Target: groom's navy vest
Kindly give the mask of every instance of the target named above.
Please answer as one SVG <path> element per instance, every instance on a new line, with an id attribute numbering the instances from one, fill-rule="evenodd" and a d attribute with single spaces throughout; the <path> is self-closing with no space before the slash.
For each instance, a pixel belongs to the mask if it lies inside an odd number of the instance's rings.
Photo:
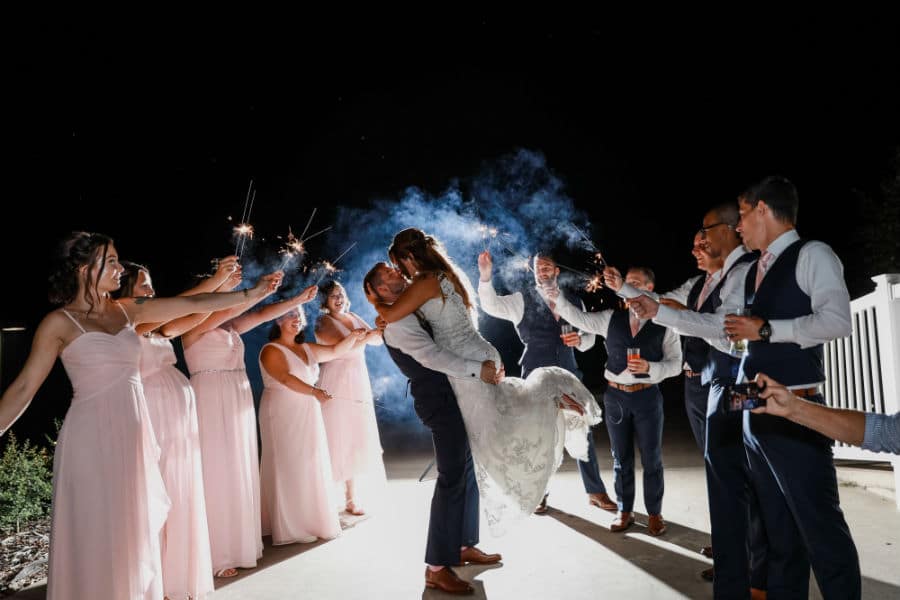
<path id="1" fill-rule="evenodd" d="M 626 350 L 630 347 L 638 347 L 641 351 L 641 358 L 651 362 L 660 362 L 663 357 L 663 344 L 666 328 L 651 321 L 646 321 L 636 335 L 632 337 L 628 310 L 615 310 L 611 318 L 605 342 L 608 356 L 606 369 L 613 373 L 618 374 L 624 371 L 627 366 Z"/>
<path id="2" fill-rule="evenodd" d="M 515 326 L 518 334 L 525 347 L 519 362 L 523 377 L 539 367 L 554 366 L 564 368 L 580 378 L 582 373 L 578 370 L 573 348 L 565 345 L 561 338 L 561 325 L 568 322 L 561 318 L 557 321 L 547 305 L 534 288 L 529 288 L 521 292 L 524 302 L 524 311 L 522 320 Z M 580 299 L 562 291 L 564 297 L 578 309 L 582 306 Z"/>
<path id="3" fill-rule="evenodd" d="M 796 269 L 800 251 L 807 241 L 799 240 L 787 247 L 768 270 L 758 290 L 754 290 L 755 286 L 756 268 L 750 268 L 745 284 L 746 303 L 751 309 L 752 315 L 768 320 L 793 319 L 812 314 L 811 298 L 799 288 L 796 278 Z M 753 379 L 758 372 L 763 372 L 784 385 L 795 385 L 819 382 L 826 380 L 823 365 L 823 345 L 819 344 L 805 349 L 793 342 L 775 343 L 751 341 L 748 348 L 748 356 L 744 366 L 744 373 L 748 379 Z"/>

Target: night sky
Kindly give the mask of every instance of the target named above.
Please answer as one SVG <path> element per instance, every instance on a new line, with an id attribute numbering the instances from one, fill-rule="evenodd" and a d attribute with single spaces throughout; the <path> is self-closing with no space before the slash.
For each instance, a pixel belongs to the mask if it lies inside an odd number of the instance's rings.
<path id="1" fill-rule="evenodd" d="M 46 302 L 47 258 L 55 240 L 74 229 L 104 232 L 116 240 L 120 256 L 150 265 L 160 294 L 176 294 L 212 257 L 233 252 L 228 216 L 239 217 L 250 178 L 258 189 L 252 221 L 260 238 L 302 228 L 314 206 L 320 227 L 335 223 L 346 210 L 399 199 L 412 186 L 438 197 L 453 185 L 462 188 L 502 158 L 523 150 L 539 155 L 592 227 L 591 237 L 614 265 L 647 264 L 657 271 L 660 289 L 668 289 L 695 273 L 689 245 L 707 207 L 732 198 L 763 175 L 783 174 L 796 183 L 801 199 L 799 232 L 831 244 L 844 262 L 853 296 L 869 291 L 857 235 L 859 194 L 877 195 L 883 182 L 895 174 L 893 161 L 900 145 L 900 40 L 895 28 L 842 15 L 832 21 L 761 18 L 752 24 L 733 19 L 710 29 L 618 20 L 453 18 L 335 25 L 307 21 L 283 32 L 249 26 L 206 38 L 185 24 L 178 30 L 94 32 L 57 39 L 29 38 L 11 57 L 13 109 L 6 113 L 8 151 L 5 209 L 3 323 L 34 327 L 51 306 Z M 349 241 L 321 236 L 313 258 L 334 258 Z M 367 239 L 368 229 L 351 238 L 386 247 L 389 238 Z M 3 385 L 17 368 L 4 351 Z M 343 273 L 345 281 L 360 281 L 361 273 Z M 43 398 L 57 408 L 67 403 Z"/>

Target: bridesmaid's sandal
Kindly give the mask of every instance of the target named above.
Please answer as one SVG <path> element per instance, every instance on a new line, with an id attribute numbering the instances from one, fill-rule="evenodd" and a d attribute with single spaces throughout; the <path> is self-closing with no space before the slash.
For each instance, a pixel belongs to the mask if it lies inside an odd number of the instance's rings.
<path id="1" fill-rule="evenodd" d="M 345 507 L 346 512 L 352 515 L 357 516 L 361 516 L 365 514 L 364 510 L 356 506 L 353 500 L 348 500 Z"/>
<path id="2" fill-rule="evenodd" d="M 223 569 L 216 573 L 215 572 L 215 577 L 222 578 L 227 578 L 237 576 L 239 571 L 235 568 L 226 568 L 228 569 Z"/>

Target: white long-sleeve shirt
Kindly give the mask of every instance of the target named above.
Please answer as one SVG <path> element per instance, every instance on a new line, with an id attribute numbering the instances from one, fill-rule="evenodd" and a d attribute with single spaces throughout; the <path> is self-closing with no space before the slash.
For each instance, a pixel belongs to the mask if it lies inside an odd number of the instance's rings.
<path id="1" fill-rule="evenodd" d="M 643 295 L 647 295 L 658 301 L 661 297 L 673 300 L 687 306 L 688 297 L 693 286 L 702 276 L 694 276 L 685 281 L 685 282 L 675 289 L 660 295 L 655 293 L 637 289 L 627 283 L 623 283 L 620 289 L 617 293 L 620 297 L 627 299 Z M 714 273 L 712 277 L 713 281 L 711 287 L 715 286 L 722 274 L 722 269 Z"/>
<path id="2" fill-rule="evenodd" d="M 657 362 L 649 362 L 649 378 L 638 378 L 626 369 L 620 373 L 614 373 L 606 368 L 605 373 L 606 379 L 616 383 L 628 385 L 639 383 L 656 384 L 667 378 L 677 375 L 681 371 L 682 354 L 678 335 L 672 330 L 667 328 L 663 340 L 663 359 Z M 595 312 L 589 312 L 575 307 L 561 295 L 556 300 L 556 309 L 559 314 L 574 326 L 581 330 L 607 337 L 610 321 L 615 311 L 611 309 Z M 641 320 L 640 324 L 641 328 L 646 324 L 647 320 Z"/>
<path id="3" fill-rule="evenodd" d="M 849 292 L 844 281 L 842 262 L 825 242 L 809 241 L 800 249 L 795 274 L 799 288 L 811 298 L 812 314 L 790 319 L 770 320 L 772 331 L 770 342 L 792 342 L 806 348 L 851 335 L 852 323 Z M 801 238 L 795 229 L 791 229 L 774 240 L 766 250 L 775 256 L 769 263 L 769 269 L 788 246 Z"/>
<path id="4" fill-rule="evenodd" d="M 437 345 L 421 325 L 415 315 L 410 314 L 403 318 L 387 325 L 384 331 L 384 339 L 385 343 L 401 351 L 411 357 L 425 367 L 455 378 L 480 378 L 481 368 L 481 362 L 466 359 L 448 350 Z"/>
<path id="5" fill-rule="evenodd" d="M 480 305 L 484 312 L 491 316 L 518 324 L 524 318 L 524 299 L 521 292 L 516 292 L 512 294 L 501 296 L 496 293 L 491 281 L 479 281 L 478 292 Z M 595 344 L 596 336 L 592 333 L 581 330 L 581 340 L 577 348 L 581 352 L 587 351 Z M 546 303 L 546 299 L 538 290 L 542 298 Z M 576 324 L 569 322 L 574 326 Z"/>
<path id="6" fill-rule="evenodd" d="M 724 317 L 738 307 L 744 307 L 744 284 L 749 264 L 744 262 L 734 267 L 722 285 L 720 296 L 723 300 L 715 313 L 699 313 L 689 307 L 689 310 L 678 310 L 661 304 L 653 321 L 673 330 L 680 335 L 699 337 L 722 352 L 729 353 L 731 342 L 724 336 Z M 727 257 L 719 276 L 728 272 L 738 259 L 748 251 L 742 246 L 738 246 Z"/>

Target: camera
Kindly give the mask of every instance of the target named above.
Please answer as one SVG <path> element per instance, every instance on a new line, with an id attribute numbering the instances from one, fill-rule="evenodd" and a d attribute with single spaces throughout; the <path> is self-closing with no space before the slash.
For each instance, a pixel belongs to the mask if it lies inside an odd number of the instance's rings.
<path id="1" fill-rule="evenodd" d="M 726 387 L 725 392 L 725 403 L 727 411 L 738 411 L 754 409 L 761 406 L 765 406 L 766 402 L 764 398 L 759 397 L 759 392 L 765 387 L 753 382 L 746 382 L 748 383 L 734 384 Z"/>

